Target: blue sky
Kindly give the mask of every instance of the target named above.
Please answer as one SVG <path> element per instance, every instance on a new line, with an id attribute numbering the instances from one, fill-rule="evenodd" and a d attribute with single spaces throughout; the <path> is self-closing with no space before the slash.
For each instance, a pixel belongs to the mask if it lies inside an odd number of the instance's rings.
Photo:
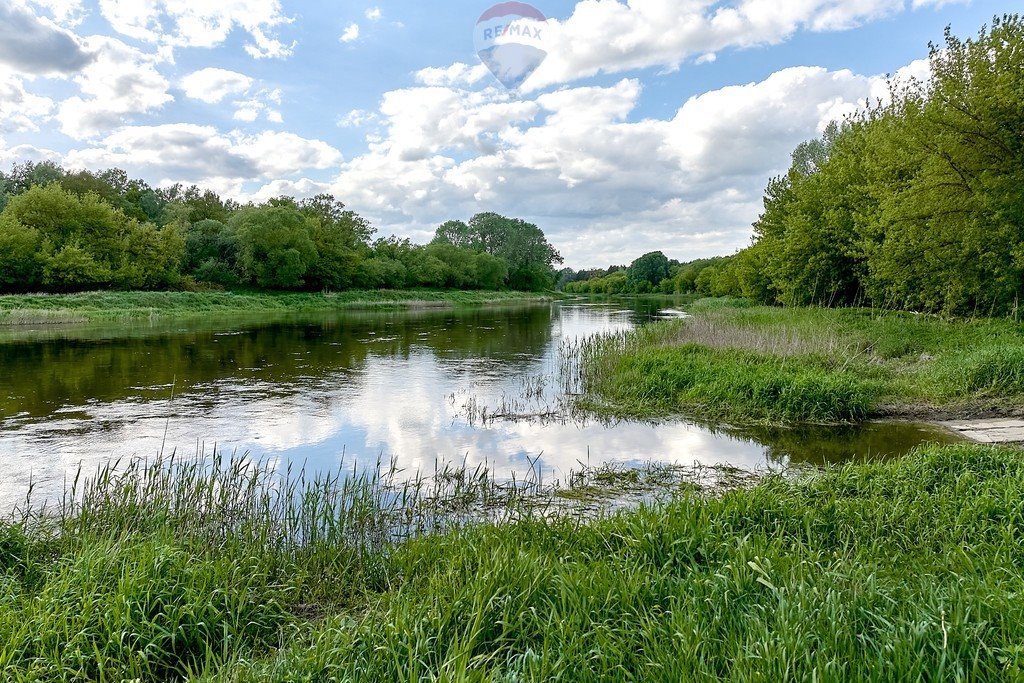
<path id="1" fill-rule="evenodd" d="M 680 259 L 728 253 L 747 244 L 766 178 L 785 169 L 792 147 L 853 110 L 866 98 L 885 95 L 885 74 L 926 76 L 927 42 L 940 40 L 947 24 L 960 36 L 971 36 L 994 15 L 1015 9 L 1007 2 L 939 0 L 730 0 L 550 0 L 531 3 L 550 18 L 543 35 L 548 58 L 518 92 L 507 91 L 482 66 L 472 45 L 475 20 L 494 3 L 463 0 L 429 3 L 388 0 L 354 2 L 283 0 L 0 0 L 0 167 L 27 159 L 53 159 L 69 167 L 121 167 L 153 184 L 196 183 L 242 200 L 331 192 L 374 222 L 380 232 L 426 240 L 441 221 L 489 209 L 537 221 L 573 267 L 625 262 L 653 248 Z"/>

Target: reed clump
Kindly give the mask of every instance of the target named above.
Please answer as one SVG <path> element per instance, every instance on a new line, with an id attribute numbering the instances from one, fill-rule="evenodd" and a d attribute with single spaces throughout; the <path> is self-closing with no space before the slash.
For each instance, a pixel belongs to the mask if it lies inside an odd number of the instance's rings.
<path id="1" fill-rule="evenodd" d="M 770 475 L 710 495 L 673 468 L 599 468 L 573 475 L 564 485 L 580 493 L 593 486 L 634 492 L 649 482 L 671 489 L 667 497 L 597 515 L 564 514 L 565 499 L 539 477 L 503 483 L 479 469 L 441 467 L 437 477 L 416 478 L 389 468 L 311 476 L 241 459 L 114 464 L 69 485 L 67 495 L 48 509 L 27 504 L 0 527 L 0 679 L 15 681 L 214 681 L 626 680 L 1006 680 L 1024 676 L 1024 576 L 1017 569 L 1024 529 L 1024 456 L 1018 450 L 973 446 L 933 446 L 901 460 Z"/>
<path id="2" fill-rule="evenodd" d="M 363 613 L 333 616 L 315 625 L 291 630 L 288 644 L 267 658 L 242 657 L 202 679 L 208 681 L 320 680 L 669 681 L 712 680 L 1010 681 L 1024 675 L 1024 604 L 1019 599 L 1024 580 L 1016 565 L 1024 524 L 1024 461 L 1019 451 L 963 446 L 928 448 L 898 462 L 852 465 L 797 479 L 772 475 L 756 486 L 712 497 L 682 492 L 668 505 L 647 507 L 584 523 L 567 518 L 536 518 L 511 525 L 472 527 L 442 537 L 409 542 L 392 559 L 405 580 Z"/>
<path id="3" fill-rule="evenodd" d="M 860 309 L 770 308 L 728 301 L 699 301 L 687 308 L 687 319 L 657 322 L 633 332 L 596 336 L 566 351 L 572 359 L 563 366 L 563 382 L 583 396 L 582 406 L 597 413 L 621 417 L 656 417 L 680 413 L 704 420 L 746 423 L 854 423 L 876 414 L 1014 413 L 1024 393 L 1024 326 L 1011 320 L 947 320 L 934 316 Z"/>
<path id="4" fill-rule="evenodd" d="M 425 290 L 361 290 L 321 293 L 224 292 L 116 292 L 110 291 L 60 295 L 55 294 L 11 295 L 0 296 L 0 325 L 52 324 L 206 316 L 212 314 L 268 313 L 282 312 L 295 313 L 325 312 L 349 309 L 414 309 L 548 301 L 547 297 L 535 294 L 506 291 Z"/>

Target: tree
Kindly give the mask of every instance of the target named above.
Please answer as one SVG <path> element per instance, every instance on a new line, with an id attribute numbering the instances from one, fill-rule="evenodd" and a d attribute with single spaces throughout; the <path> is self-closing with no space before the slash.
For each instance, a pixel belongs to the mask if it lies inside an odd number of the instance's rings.
<path id="1" fill-rule="evenodd" d="M 659 285 L 661 281 L 669 277 L 670 268 L 669 259 L 660 251 L 655 251 L 644 255 L 634 261 L 630 266 L 627 272 L 629 279 L 634 282 L 646 282 L 653 287 Z"/>
<path id="2" fill-rule="evenodd" d="M 38 255 L 41 244 L 41 237 L 38 230 L 20 223 L 8 215 L 0 214 L 0 291 L 12 292 L 19 291 L 29 291 L 40 283 L 42 275 L 42 265 Z"/>
<path id="3" fill-rule="evenodd" d="M 368 250 L 367 242 L 374 231 L 367 221 L 353 212 L 345 209 L 344 204 L 328 194 L 320 194 L 297 203 L 298 208 L 311 222 L 310 235 L 319 256 L 310 269 L 308 280 L 311 286 L 321 289 L 342 290 L 353 285 L 358 269 Z"/>
<path id="4" fill-rule="evenodd" d="M 60 291 L 71 291 L 93 287 L 112 286 L 124 288 L 158 288 L 174 282 L 184 250 L 184 242 L 176 231 L 159 231 L 152 224 L 139 222 L 111 206 L 94 193 L 88 192 L 80 196 L 65 189 L 55 182 L 45 186 L 36 186 L 13 198 L 0 216 L 4 234 L 12 246 L 13 260 L 26 276 L 39 281 L 44 288 Z M 36 266 L 32 267 L 23 255 L 30 244 L 37 246 Z"/>
<path id="5" fill-rule="evenodd" d="M 244 278 L 262 288 L 279 289 L 295 289 L 304 285 L 304 278 L 319 256 L 310 234 L 310 226 L 308 218 L 296 208 L 272 205 L 242 209 L 232 218 L 229 224 L 234 231 L 237 241 L 239 268 Z"/>
<path id="6" fill-rule="evenodd" d="M 433 242 L 434 243 L 448 244 L 467 249 L 476 249 L 481 246 L 470 236 L 470 228 L 465 222 L 457 220 L 452 220 L 444 223 L 437 228 Z"/>

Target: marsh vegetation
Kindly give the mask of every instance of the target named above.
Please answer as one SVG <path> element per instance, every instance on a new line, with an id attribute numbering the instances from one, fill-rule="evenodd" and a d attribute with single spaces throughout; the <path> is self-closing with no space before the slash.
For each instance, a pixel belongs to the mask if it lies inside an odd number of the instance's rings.
<path id="1" fill-rule="evenodd" d="M 591 409 L 622 416 L 661 416 L 680 413 L 710 420 L 780 423 L 853 423 L 868 417 L 1017 414 L 1024 389 L 1024 329 L 1019 323 L 1000 319 L 948 320 L 936 316 L 865 309 L 781 308 L 757 306 L 745 300 L 703 300 L 688 307 L 690 318 L 658 322 L 635 331 L 596 336 L 581 345 L 580 381 Z"/>
<path id="2" fill-rule="evenodd" d="M 628 674 L 649 680 L 792 679 L 839 680 L 993 680 L 1021 674 L 1021 573 L 1013 570 L 1024 530 L 1024 459 L 1017 450 L 957 445 L 925 449 L 897 462 L 849 465 L 802 477 L 769 474 L 758 483 L 709 494 L 698 483 L 679 480 L 670 499 L 594 517 L 551 504 L 560 490 L 531 481 L 498 483 L 481 471 L 454 471 L 414 483 L 346 472 L 315 479 L 275 472 L 240 459 L 212 465 L 161 462 L 101 470 L 55 508 L 22 513 L 1 525 L 0 675 L 9 680 L 65 681 L 466 680 L 606 680 Z M 643 475 L 609 471 L 582 474 L 557 497 L 563 503 L 602 486 L 633 486 Z"/>

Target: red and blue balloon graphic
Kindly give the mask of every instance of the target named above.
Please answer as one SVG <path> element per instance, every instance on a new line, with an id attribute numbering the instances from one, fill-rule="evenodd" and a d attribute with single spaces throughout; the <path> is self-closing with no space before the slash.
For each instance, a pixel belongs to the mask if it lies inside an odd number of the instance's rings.
<path id="1" fill-rule="evenodd" d="M 476 25 L 474 33 L 474 42 L 479 57 L 501 83 L 506 87 L 513 90 L 521 87 L 547 57 L 547 51 L 543 49 L 544 34 L 547 27 L 546 18 L 538 9 L 521 2 L 503 2 L 492 7 L 481 16 Z"/>

